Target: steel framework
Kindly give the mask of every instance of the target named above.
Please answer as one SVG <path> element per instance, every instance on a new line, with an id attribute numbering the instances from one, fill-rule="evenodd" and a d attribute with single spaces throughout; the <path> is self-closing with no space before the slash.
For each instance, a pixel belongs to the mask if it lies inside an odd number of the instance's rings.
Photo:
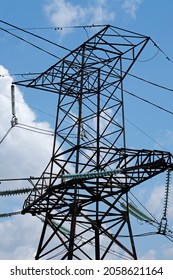
<path id="1" fill-rule="evenodd" d="M 121 200 L 128 204 L 128 193 L 130 189 L 172 167 L 172 156 L 168 152 L 153 150 L 138 150 L 126 148 L 123 95 L 123 81 L 126 76 L 148 42 L 150 38 L 139 34 L 111 26 L 105 26 L 100 31 L 43 73 L 33 80 L 17 81 L 16 84 L 51 92 L 58 94 L 57 114 L 53 150 L 51 160 L 37 182 L 24 204 L 22 214 L 29 213 L 42 218 L 44 222 L 36 255 L 36 259 L 45 258 L 50 259 L 53 255 L 60 259 L 95 259 L 100 260 L 113 257 L 109 254 L 118 251 L 118 257 L 122 256 L 133 259 L 137 259 L 137 255 L 128 210 L 121 207 Z M 125 240 L 121 237 L 126 234 Z"/>

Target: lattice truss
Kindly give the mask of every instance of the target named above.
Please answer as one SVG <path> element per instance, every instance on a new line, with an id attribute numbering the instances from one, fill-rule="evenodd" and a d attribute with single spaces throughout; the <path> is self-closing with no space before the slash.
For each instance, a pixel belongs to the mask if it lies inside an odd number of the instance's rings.
<path id="1" fill-rule="evenodd" d="M 136 259 L 137 257 L 128 210 L 121 207 L 122 200 L 128 207 L 128 191 L 132 188 L 153 177 L 171 167 L 171 153 L 158 151 L 126 149 L 125 138 L 123 91 L 123 81 L 149 40 L 148 37 L 111 26 L 106 26 L 96 34 L 43 73 L 34 80 L 19 81 L 16 84 L 51 92 L 58 95 L 57 114 L 53 150 L 51 160 L 43 173 L 30 194 L 24 203 L 23 214 L 28 213 L 39 216 L 44 222 L 37 251 L 36 258 L 49 258 L 54 255 L 61 259 L 111 259 L 113 252 L 117 251 L 119 255 L 123 254 L 129 258 Z M 119 170 L 119 172 L 110 172 L 113 170 Z M 72 177 L 67 176 L 74 173 Z"/>

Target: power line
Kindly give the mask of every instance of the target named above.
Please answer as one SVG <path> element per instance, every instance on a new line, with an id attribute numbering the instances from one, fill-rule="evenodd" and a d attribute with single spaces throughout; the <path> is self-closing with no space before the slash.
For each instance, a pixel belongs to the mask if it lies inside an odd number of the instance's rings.
<path id="1" fill-rule="evenodd" d="M 140 77 L 130 73 L 128 73 L 128 75 L 142 81 L 147 83 L 156 87 L 158 87 L 167 91 L 173 92 L 173 89 L 171 89 L 165 86 L 161 85 L 160 85 L 157 83 L 155 83 L 151 81 Z"/>
<path id="2" fill-rule="evenodd" d="M 172 61 L 169 56 L 164 52 L 154 40 L 150 38 L 151 42 L 153 42 L 154 46 L 157 47 L 160 52 L 164 55 L 166 59 L 172 63 L 173 63 L 173 59 Z"/>
<path id="3" fill-rule="evenodd" d="M 31 177 L 16 178 L 0 178 L 0 182 L 4 182 L 17 181 L 30 181 L 37 180 L 41 179 L 41 177 L 29 176 Z M 50 176 L 46 176 L 44 177 L 42 178 L 44 179 L 50 179 Z M 51 176 L 51 178 L 55 178 L 57 177 Z"/>
<path id="4" fill-rule="evenodd" d="M 12 29 L 4 29 L 0 27 L 0 29 L 1 29 L 6 32 L 9 32 L 9 30 L 19 30 L 33 36 L 45 41 L 58 47 L 71 52 L 71 50 L 70 49 L 53 42 L 48 39 L 44 38 L 45 37 L 40 36 L 26 30 L 37 29 L 51 29 L 60 30 L 65 29 L 84 28 L 100 27 L 104 27 L 108 25 L 88 25 L 74 26 L 56 27 L 38 28 L 21 28 L 14 25 L 6 22 L 2 20 L 0 20 L 0 22 L 6 25 L 13 27 Z M 132 74 L 128 73 L 128 75 L 129 75 L 136 78 L 153 85 L 169 91 L 173 92 L 173 89 L 170 89 L 166 87 L 142 78 Z M 153 39 L 150 38 L 151 42 L 153 42 L 154 46 L 157 47 L 158 51 L 153 57 L 145 61 L 148 61 L 152 59 L 157 55 L 159 51 L 163 53 L 167 60 L 171 61 L 173 64 L 173 62 L 161 48 L 155 43 Z M 16 75 L 31 75 L 42 74 L 40 73 L 23 73 L 21 74 L 12 74 L 13 76 Z M 61 59 L 61 58 L 54 55 L 33 44 L 34 47 L 36 47 L 43 51 L 47 52 L 47 53 L 56 57 L 57 58 Z M 10 33 L 12 36 L 16 36 L 21 40 L 26 40 L 22 38 L 10 32 Z M 25 41 L 28 43 L 32 45 L 29 41 Z M 3 77 L 5 75 L 0 75 L 0 77 Z"/>
<path id="5" fill-rule="evenodd" d="M 40 134 L 44 135 L 53 136 L 54 136 L 54 132 L 52 131 L 51 131 L 44 129 L 38 128 L 34 126 L 24 125 L 26 124 L 15 123 L 17 124 L 12 125 L 7 131 L 3 137 L 0 141 L 0 144 L 4 143 L 3 142 L 9 134 L 14 127 L 23 129 L 29 131 Z"/>
<path id="6" fill-rule="evenodd" d="M 123 91 L 134 97 L 151 105 L 161 110 L 165 111 L 165 112 L 170 114 L 173 115 L 173 112 L 162 107 L 148 100 L 138 96 L 131 92 L 126 90 Z"/>
<path id="7" fill-rule="evenodd" d="M 59 26 L 51 27 L 53 26 L 45 27 L 24 27 L 21 29 L 26 30 L 60 30 L 60 31 L 64 29 L 77 29 L 88 28 L 92 28 L 105 27 L 108 25 L 100 24 L 93 24 L 91 25 L 81 25 L 65 26 Z M 16 30 L 16 27 L 12 27 L 14 28 L 7 29 L 10 30 Z"/>
<path id="8" fill-rule="evenodd" d="M 33 106 L 31 106 L 31 105 L 27 103 L 29 107 L 39 112 L 49 116 L 55 119 L 55 116 L 45 111 L 39 109 Z M 26 103 L 16 99 L 14 100 L 17 102 L 25 105 Z M 9 99 L 10 99 L 12 98 L 2 93 L 0 93 L 0 95 L 4 96 Z"/>
<path id="9" fill-rule="evenodd" d="M 7 131 L 3 137 L 0 142 L 1 145 L 3 142 L 11 131 L 13 127 L 11 126 Z"/>
<path id="10" fill-rule="evenodd" d="M 54 132 L 49 130 L 44 129 L 33 126 L 20 123 L 19 122 L 16 126 L 16 127 L 27 130 L 33 132 L 46 135 L 53 136 L 54 136 Z"/>
<path id="11" fill-rule="evenodd" d="M 157 56 L 160 51 L 159 48 L 156 53 L 151 57 L 145 60 L 141 60 L 137 59 L 138 62 L 143 62 L 141 63 L 145 62 L 148 62 L 152 60 Z"/>
<path id="12" fill-rule="evenodd" d="M 167 91 L 173 92 L 173 89 L 167 87 L 151 81 L 147 79 L 142 78 L 134 74 L 132 74 L 128 72 L 127 75 L 139 80 L 149 84 L 156 87 L 163 89 Z M 125 74 L 126 72 L 122 70 L 120 71 Z M 117 70 L 120 70 L 116 68 L 114 68 Z"/>
<path id="13" fill-rule="evenodd" d="M 0 218 L 6 218 L 18 215 L 21 215 L 21 211 L 15 211 L 17 212 L 2 213 L 0 214 Z M 117 256 L 123 259 L 128 259 L 130 258 L 126 258 L 128 257 L 120 253 L 115 251 L 116 250 L 110 249 L 109 252 L 112 256 L 113 255 Z M 49 260 L 54 258 L 60 255 L 60 253 L 56 254 L 53 256 L 49 258 Z M 78 237 L 79 241 L 80 243 L 80 241 L 84 241 L 86 240 L 85 238 L 81 236 L 81 238 Z M 101 250 L 105 251 L 106 249 L 106 247 L 102 245 L 101 246 Z M 90 245 L 93 246 L 95 245 L 91 242 Z M 38 218 L 40 218 L 42 220 L 39 216 Z"/>
<path id="14" fill-rule="evenodd" d="M 131 196 L 133 196 L 134 199 L 138 202 L 140 206 L 142 206 L 143 209 L 151 216 L 154 221 L 155 219 L 155 222 L 159 224 L 159 222 L 157 220 L 152 214 L 139 200 L 131 191 L 132 190 L 129 191 Z"/>
<path id="15" fill-rule="evenodd" d="M 157 87 L 158 87 L 167 91 L 173 92 L 173 89 L 159 84 L 146 79 L 140 77 L 136 75 L 132 74 L 128 72 L 127 75 L 135 78 L 149 84 L 154 86 Z M 18 73 L 4 74 L 0 74 L 0 78 L 3 78 L 9 76 L 26 76 L 39 75 L 43 73 L 39 72 L 36 73 L 34 71 L 33 73 L 31 72 L 26 73 L 26 72 L 24 73 Z M 126 72 L 122 70 L 121 70 L 124 74 Z"/>
<path id="16" fill-rule="evenodd" d="M 58 47 L 67 51 L 71 51 L 70 49 L 58 44 L 53 42 L 50 40 L 38 35 L 28 31 L 25 29 L 18 27 L 14 25 L 1 20 L 0 21 L 0 22 L 4 24 L 12 27 L 23 32 L 35 37 L 44 41 L 46 41 L 46 42 L 56 46 L 57 47 Z M 8 32 L 7 28 L 6 30 L 5 28 L 4 30 Z M 13 35 L 13 33 L 10 34 Z"/>
<path id="17" fill-rule="evenodd" d="M 30 72 L 25 73 L 27 72 L 23 73 L 16 73 L 4 74 L 0 74 L 0 76 L 1 78 L 15 76 L 23 76 L 21 77 L 25 76 L 38 75 L 42 74 L 40 73 L 42 72 L 32 72 L 34 73 Z"/>
<path id="18" fill-rule="evenodd" d="M 66 26 L 50 27 L 34 27 L 26 28 L 22 28 L 23 31 L 34 30 L 55 30 L 55 31 L 59 30 L 61 31 L 65 29 L 81 29 L 85 30 L 87 37 L 89 40 L 89 35 L 87 29 L 92 28 L 104 27 L 108 25 L 91 24 L 93 25 L 88 25 L 72 26 Z M 52 43 L 56 45 L 61 48 L 63 48 L 67 50 L 69 49 L 57 44 L 50 41 L 50 43 Z M 14 27 L 12 28 L 10 28 L 6 30 L 12 31 L 17 30 L 15 29 L 19 29 Z M 45 40 L 49 41 L 48 39 Z M 44 37 L 43 39 L 45 39 Z"/>
<path id="19" fill-rule="evenodd" d="M 24 124 L 20 123 L 15 124 L 15 128 L 16 127 L 30 131 L 36 133 L 44 135 L 54 136 L 54 132 L 49 130 L 43 129 L 37 127 Z M 123 91 L 149 104 L 170 114 L 173 114 L 173 112 L 170 111 L 164 108 L 149 101 L 140 97 L 139 97 L 132 93 L 126 90 Z M 165 150 L 167 150 L 164 147 L 149 135 L 133 123 L 129 120 L 130 119 L 125 118 L 127 122 L 128 122 L 141 132 L 151 140 L 157 144 L 158 145 Z M 3 142 L 10 132 L 13 126 L 12 125 L 0 142 L 0 145 Z"/>
<path id="20" fill-rule="evenodd" d="M 125 120 L 129 123 L 144 135 L 153 142 L 159 146 L 165 151 L 167 151 L 165 147 L 162 146 L 159 142 L 152 138 L 149 134 L 145 132 L 140 128 L 128 119 L 126 117 Z"/>
<path id="21" fill-rule="evenodd" d="M 20 40 L 21 40 L 26 43 L 27 43 L 32 46 L 42 51 L 42 52 L 46 52 L 45 53 L 50 55 L 56 58 L 56 59 L 60 59 L 59 57 L 49 52 L 38 46 L 23 38 L 19 36 L 12 33 L 13 32 L 8 31 L 5 29 L 1 27 L 0 26 L 0 30 L 1 30 L 19 39 Z"/>

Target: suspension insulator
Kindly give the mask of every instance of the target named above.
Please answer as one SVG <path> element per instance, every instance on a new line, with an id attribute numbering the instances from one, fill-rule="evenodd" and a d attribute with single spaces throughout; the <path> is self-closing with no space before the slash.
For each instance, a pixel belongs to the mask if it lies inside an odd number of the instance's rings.
<path id="1" fill-rule="evenodd" d="M 167 230 L 167 217 L 168 207 L 169 195 L 170 189 L 171 173 L 171 169 L 168 169 L 166 175 L 165 193 L 164 200 L 163 211 L 163 215 L 160 222 L 158 230 L 158 233 L 163 234 L 165 235 Z"/>
<path id="2" fill-rule="evenodd" d="M 11 86 L 11 99 L 12 113 L 12 117 L 11 124 L 13 128 L 16 124 L 17 126 L 18 121 L 16 117 L 15 102 L 15 88 L 13 84 Z"/>

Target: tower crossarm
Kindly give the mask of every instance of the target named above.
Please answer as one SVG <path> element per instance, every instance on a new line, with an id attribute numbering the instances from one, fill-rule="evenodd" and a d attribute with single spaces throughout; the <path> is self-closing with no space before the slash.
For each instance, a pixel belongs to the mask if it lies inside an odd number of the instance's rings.
<path id="1" fill-rule="evenodd" d="M 45 178 L 49 171 L 47 168 L 38 181 L 30 194 L 26 200 L 24 206 L 22 213 L 29 212 L 33 214 L 42 211 L 47 212 L 47 199 L 53 202 L 48 205 L 51 207 L 55 199 L 57 204 L 67 195 L 73 197 L 74 185 L 78 184 L 78 196 L 83 200 L 83 194 L 87 195 L 87 199 L 92 199 L 95 195 L 96 187 L 95 189 L 96 181 L 99 181 L 99 185 L 97 189 L 102 195 L 103 197 L 108 195 L 108 185 L 110 189 L 109 195 L 123 192 L 123 193 L 127 192 L 132 188 L 161 173 L 168 169 L 173 169 L 172 158 L 172 154 L 168 152 L 155 150 L 116 149 L 115 151 L 115 157 L 112 161 L 112 166 L 116 166 L 116 168 L 108 171 L 103 169 L 99 171 L 93 170 L 89 172 L 74 174 L 67 173 L 62 175 L 59 170 L 52 183 L 49 185 Z M 42 185 L 42 192 L 40 189 Z"/>
<path id="2" fill-rule="evenodd" d="M 59 90 L 63 82 L 63 94 L 75 95 L 76 89 L 76 83 L 78 85 L 82 70 L 86 81 L 85 85 L 87 85 L 90 76 L 98 69 L 103 69 L 104 80 L 109 74 L 110 78 L 113 77 L 116 84 L 119 79 L 123 80 L 142 51 L 150 39 L 150 37 L 112 26 L 107 25 L 81 45 L 67 54 L 67 55 L 38 76 L 34 79 L 21 80 L 14 83 L 14 84 L 46 91 L 58 94 Z M 124 68 L 123 77 L 121 77 L 121 72 L 116 70 L 122 62 L 123 60 Z"/>
<path id="3" fill-rule="evenodd" d="M 130 188 L 134 187 L 137 185 L 161 173 L 170 168 L 171 170 L 173 167 L 173 158 L 171 153 L 165 151 L 153 150 L 148 150 L 144 149 L 140 150 L 126 149 L 125 152 L 125 158 L 123 162 L 121 162 L 121 168 L 125 171 L 121 172 L 126 176 L 126 183 L 129 189 Z"/>

